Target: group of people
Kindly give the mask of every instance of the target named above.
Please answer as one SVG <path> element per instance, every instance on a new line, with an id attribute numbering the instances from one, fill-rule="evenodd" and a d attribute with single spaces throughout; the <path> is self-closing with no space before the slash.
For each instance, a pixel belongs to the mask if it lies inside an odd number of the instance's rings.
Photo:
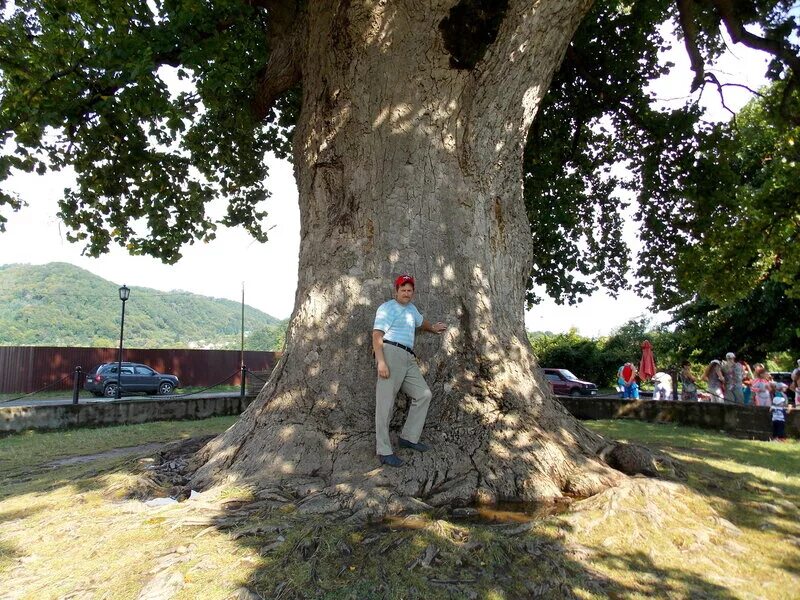
<path id="1" fill-rule="evenodd" d="M 800 385 L 800 360 L 797 361 L 797 368 L 791 373 L 791 385 L 774 381 L 771 375 L 764 365 L 759 363 L 751 367 L 744 361 L 737 361 L 734 352 L 727 352 L 724 362 L 716 359 L 711 361 L 700 378 L 695 377 L 691 371 L 691 365 L 687 360 L 683 363 L 678 378 L 681 388 L 680 400 L 687 401 L 725 402 L 768 407 L 772 415 L 773 431 L 773 439 L 785 440 L 785 426 L 786 416 L 792 408 L 788 401 L 795 398 L 795 391 Z M 632 363 L 625 363 L 617 372 L 619 398 L 639 399 L 638 371 Z M 656 372 L 652 377 L 654 389 L 653 400 L 668 400 L 672 398 L 673 388 L 672 378 L 668 373 Z M 706 390 L 700 390 L 700 382 L 705 382 Z"/>
<path id="2" fill-rule="evenodd" d="M 800 360 L 797 361 L 797 368 L 791 373 L 791 385 L 774 381 L 766 367 L 759 362 L 752 367 L 742 360 L 737 361 L 734 352 L 728 352 L 724 361 L 714 359 L 708 365 L 700 379 L 707 383 L 707 391 L 703 392 L 698 389 L 697 379 L 692 375 L 689 362 L 684 362 L 679 376 L 682 386 L 681 401 L 693 401 L 728 402 L 749 405 L 768 407 L 772 417 L 773 439 L 784 440 L 786 416 L 792 408 L 787 393 L 794 399 L 796 389 L 800 383 Z"/>
<path id="3" fill-rule="evenodd" d="M 800 359 L 797 367 L 792 374 L 792 384 L 788 386 L 780 382 L 775 382 L 766 367 L 759 362 L 751 367 L 744 361 L 737 361 L 734 353 L 728 352 L 724 361 L 714 359 L 709 363 L 700 379 L 706 383 L 707 391 L 699 391 L 697 379 L 692 375 L 688 361 L 683 364 L 679 377 L 682 385 L 681 399 L 685 401 L 696 401 L 725 402 L 768 407 L 772 405 L 773 398 L 778 391 L 785 396 L 788 392 L 793 398 L 795 389 L 800 381 Z"/>

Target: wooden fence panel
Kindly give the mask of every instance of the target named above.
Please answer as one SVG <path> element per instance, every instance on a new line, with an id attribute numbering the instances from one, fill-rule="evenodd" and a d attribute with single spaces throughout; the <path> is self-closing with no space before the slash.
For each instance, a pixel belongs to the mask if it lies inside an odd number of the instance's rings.
<path id="1" fill-rule="evenodd" d="M 0 346 L 0 393 L 29 393 L 49 386 L 53 389 L 71 389 L 74 368 L 80 365 L 84 373 L 101 363 L 117 361 L 118 349 L 111 348 L 9 346 Z M 184 386 L 212 386 L 224 381 L 226 384 L 239 385 L 241 381 L 240 352 L 235 350 L 177 349 L 124 349 L 123 360 L 147 364 L 158 371 L 177 375 Z M 278 360 L 275 352 L 247 351 L 243 353 L 245 365 L 251 370 L 270 371 Z"/>

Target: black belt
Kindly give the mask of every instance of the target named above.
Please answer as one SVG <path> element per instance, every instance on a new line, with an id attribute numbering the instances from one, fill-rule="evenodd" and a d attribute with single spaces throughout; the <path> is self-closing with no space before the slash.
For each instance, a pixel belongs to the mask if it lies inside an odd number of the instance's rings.
<path id="1" fill-rule="evenodd" d="M 383 339 L 384 343 L 387 344 L 395 346 L 404 350 L 411 354 L 411 355 L 416 357 L 415 353 L 414 352 L 411 348 L 399 343 L 389 340 Z"/>

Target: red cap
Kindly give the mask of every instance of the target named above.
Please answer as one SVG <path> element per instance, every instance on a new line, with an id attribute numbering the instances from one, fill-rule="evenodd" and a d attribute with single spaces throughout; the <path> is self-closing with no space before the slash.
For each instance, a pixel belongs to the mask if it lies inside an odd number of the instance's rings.
<path id="1" fill-rule="evenodd" d="M 410 283 L 415 289 L 415 281 L 413 277 L 409 275 L 405 274 L 397 277 L 395 281 L 395 288 L 396 290 L 403 285 Z"/>

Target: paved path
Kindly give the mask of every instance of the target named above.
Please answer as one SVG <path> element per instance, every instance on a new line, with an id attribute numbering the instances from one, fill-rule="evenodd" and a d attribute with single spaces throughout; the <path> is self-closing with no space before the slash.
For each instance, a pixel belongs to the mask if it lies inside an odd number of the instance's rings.
<path id="1" fill-rule="evenodd" d="M 154 400 L 179 399 L 183 397 L 202 398 L 211 398 L 228 397 L 232 395 L 236 395 L 236 392 L 209 392 L 182 394 L 177 394 L 166 396 L 134 395 L 129 395 L 123 396 L 122 400 Z M 59 398 L 38 399 L 34 398 L 25 398 L 13 401 L 4 401 L 0 400 L 0 407 L 25 406 L 62 405 L 72 404 L 72 394 Z M 79 404 L 101 403 L 112 402 L 117 400 L 103 397 L 88 396 L 84 394 L 79 397 Z M 595 398 L 617 398 L 616 392 L 614 394 L 580 397 L 587 400 Z M 652 399 L 652 393 L 645 392 L 640 395 L 642 400 Z"/>

